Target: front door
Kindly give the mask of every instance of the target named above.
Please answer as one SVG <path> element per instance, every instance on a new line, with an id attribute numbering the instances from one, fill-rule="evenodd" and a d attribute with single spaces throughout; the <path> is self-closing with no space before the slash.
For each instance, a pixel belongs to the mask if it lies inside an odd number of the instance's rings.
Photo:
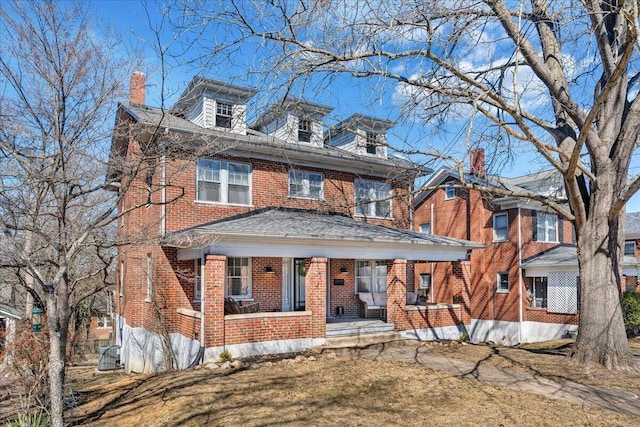
<path id="1" fill-rule="evenodd" d="M 294 259 L 293 284 L 293 294 L 294 310 L 301 311 L 305 310 L 305 259 L 301 258 Z"/>

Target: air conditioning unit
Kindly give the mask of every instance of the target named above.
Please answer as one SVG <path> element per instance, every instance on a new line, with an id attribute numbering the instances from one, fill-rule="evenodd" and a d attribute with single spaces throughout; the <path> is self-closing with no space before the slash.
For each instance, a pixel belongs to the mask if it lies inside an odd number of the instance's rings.
<path id="1" fill-rule="evenodd" d="M 103 371 L 120 369 L 121 365 L 120 360 L 119 349 L 120 351 L 120 345 L 110 345 L 108 346 L 102 346 L 98 348 L 98 371 Z"/>

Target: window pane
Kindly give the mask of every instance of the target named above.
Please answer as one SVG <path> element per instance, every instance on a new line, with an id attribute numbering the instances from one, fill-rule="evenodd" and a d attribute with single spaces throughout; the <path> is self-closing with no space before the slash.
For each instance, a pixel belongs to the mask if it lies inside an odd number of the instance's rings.
<path id="1" fill-rule="evenodd" d="M 376 264 L 376 283 L 377 287 L 376 292 L 385 292 L 387 284 L 387 266 L 385 261 L 378 261 Z"/>
<path id="2" fill-rule="evenodd" d="M 244 185 L 249 186 L 249 166 L 245 164 L 228 163 L 228 182 L 231 184 Z"/>
<path id="3" fill-rule="evenodd" d="M 249 258 L 227 258 L 227 295 L 234 296 L 246 297 L 251 295 L 250 277 L 251 273 L 249 267 Z"/>
<path id="4" fill-rule="evenodd" d="M 503 214 L 494 216 L 494 230 L 495 236 L 494 236 L 496 240 L 504 240 L 508 239 L 508 226 L 507 215 Z"/>
<path id="5" fill-rule="evenodd" d="M 198 182 L 198 192 L 197 199 L 199 200 L 220 202 L 220 185 L 219 183 L 200 181 L 202 182 Z"/>
<path id="6" fill-rule="evenodd" d="M 228 190 L 228 203 L 235 204 L 242 204 L 249 205 L 249 188 L 245 186 L 229 185 Z"/>

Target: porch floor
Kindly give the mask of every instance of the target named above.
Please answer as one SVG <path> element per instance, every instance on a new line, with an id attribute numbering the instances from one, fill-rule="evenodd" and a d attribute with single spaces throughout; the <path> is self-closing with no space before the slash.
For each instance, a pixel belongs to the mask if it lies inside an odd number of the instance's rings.
<path id="1" fill-rule="evenodd" d="M 385 332 L 392 332 L 394 329 L 394 325 L 377 319 L 367 319 L 355 317 L 342 317 L 340 318 L 327 318 L 326 329 L 326 337 L 347 336 L 354 336 L 366 334 L 371 334 Z"/>

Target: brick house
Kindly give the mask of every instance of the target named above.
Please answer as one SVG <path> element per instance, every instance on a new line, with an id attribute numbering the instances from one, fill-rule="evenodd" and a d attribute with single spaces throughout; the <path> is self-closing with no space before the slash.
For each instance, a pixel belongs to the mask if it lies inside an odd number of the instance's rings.
<path id="1" fill-rule="evenodd" d="M 228 349 L 234 357 L 301 350 L 326 342 L 327 321 L 338 315 L 357 317 L 359 292 L 385 292 L 387 299 L 386 321 L 394 330 L 412 336 L 435 336 L 456 338 L 470 325 L 468 289 L 469 275 L 468 251 L 482 246 L 462 239 L 428 235 L 412 231 L 411 201 L 414 179 L 427 171 L 386 151 L 386 132 L 394 123 L 357 114 L 324 132 L 323 118 L 332 108 L 296 99 L 287 99 L 261 114 L 253 124 L 247 124 L 247 103 L 256 90 L 200 77 L 194 78 L 170 111 L 144 105 L 145 79 L 142 73 L 132 75 L 130 101 L 118 105 L 108 176 L 112 190 L 120 192 L 118 235 L 123 242 L 119 249 L 116 298 L 116 342 L 122 346 L 121 357 L 127 371 L 142 372 L 163 369 L 170 353 L 175 368 L 183 368 L 202 360 L 216 360 L 221 352 Z M 452 263 L 456 267 L 450 290 L 456 294 L 450 304 L 415 306 L 406 304 L 407 292 L 414 290 L 414 264 L 423 261 Z M 257 312 L 231 314 L 226 305 L 239 309 L 238 301 L 246 308 L 260 306 Z"/>
<path id="2" fill-rule="evenodd" d="M 470 302 L 471 318 L 470 339 L 475 342 L 491 341 L 509 345 L 560 338 L 568 332 L 577 330 L 578 320 L 579 280 L 574 231 L 572 224 L 540 203 L 533 200 L 483 195 L 479 191 L 453 187 L 461 182 L 457 174 L 443 169 L 432 175 L 423 188 L 442 187 L 435 190 L 420 191 L 414 200 L 414 230 L 433 235 L 453 237 L 483 243 L 485 247 L 473 251 L 470 255 L 471 273 Z M 471 170 L 465 177 L 466 182 L 475 182 L 484 186 L 515 190 L 528 190 L 547 196 L 564 197 L 562 179 L 558 174 L 548 171 L 512 178 L 492 176 L 484 174 L 484 151 L 478 150 L 472 154 Z M 418 288 L 422 285 L 428 301 L 453 301 L 453 296 L 449 286 L 454 266 L 446 263 L 421 263 L 415 265 L 415 280 Z M 623 271 L 629 285 L 637 284 L 638 264 L 635 255 L 635 241 L 627 241 Z M 639 227 L 631 238 L 640 238 Z"/>

